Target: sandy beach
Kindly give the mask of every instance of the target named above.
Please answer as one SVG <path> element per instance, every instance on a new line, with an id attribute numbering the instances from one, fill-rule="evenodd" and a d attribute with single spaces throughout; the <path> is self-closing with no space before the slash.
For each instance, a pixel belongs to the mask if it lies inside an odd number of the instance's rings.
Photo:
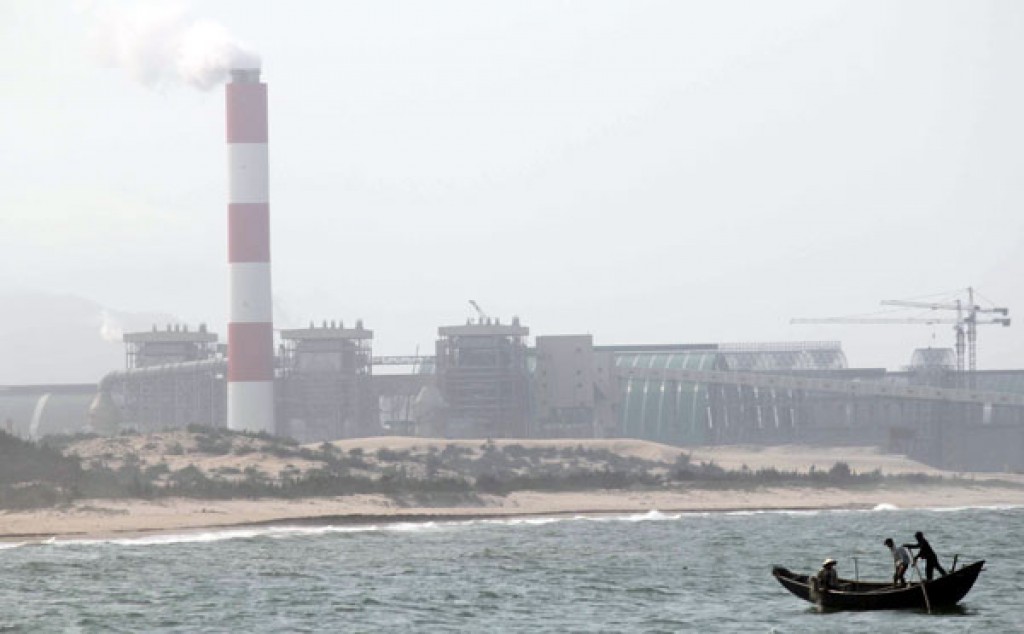
<path id="1" fill-rule="evenodd" d="M 354 495 L 328 498 L 233 500 L 207 500 L 168 498 L 153 500 L 83 500 L 67 507 L 22 511 L 0 512 L 0 541 L 97 538 L 265 524 L 314 523 L 335 524 L 493 517 L 648 512 L 713 512 L 751 510 L 806 510 L 835 508 L 868 509 L 886 505 L 897 508 L 940 508 L 1024 505 L 1024 476 L 1017 474 L 948 474 L 897 455 L 883 454 L 872 448 L 748 447 L 708 447 L 683 450 L 635 441 L 589 441 L 626 454 L 643 454 L 646 458 L 672 460 L 684 450 L 695 462 L 708 461 L 728 469 L 773 467 L 793 471 L 826 469 L 841 459 L 858 472 L 878 470 L 885 474 L 918 473 L 947 476 L 949 480 L 934 484 L 915 484 L 893 481 L 868 488 L 831 488 L 811 486 L 725 488 L 682 485 L 661 490 L 613 490 L 578 492 L 544 492 L 518 491 L 504 496 L 480 495 L 469 504 L 421 506 L 380 495 Z M 370 452 L 382 447 L 429 447 L 429 440 L 388 438 L 343 442 L 344 447 L 360 446 Z M 996 479 L 1010 486 L 991 482 Z"/>
<path id="2" fill-rule="evenodd" d="M 406 507 L 384 496 L 366 495 L 296 500 L 239 500 L 217 501 L 173 498 L 156 501 L 93 500 L 77 503 L 69 508 L 0 513 L 0 540 L 42 540 L 52 538 L 97 538 L 264 524 L 310 523 L 335 524 L 571 514 L 591 514 L 657 511 L 664 512 L 714 512 L 748 510 L 808 510 L 833 508 L 868 509 L 886 505 L 897 508 L 947 508 L 977 506 L 1024 506 L 1024 489 L 999 487 L 942 485 L 936 486 L 853 490 L 826 488 L 766 488 L 753 490 L 609 491 L 574 493 L 516 492 L 503 497 L 482 496 L 483 505 L 447 507 Z"/>

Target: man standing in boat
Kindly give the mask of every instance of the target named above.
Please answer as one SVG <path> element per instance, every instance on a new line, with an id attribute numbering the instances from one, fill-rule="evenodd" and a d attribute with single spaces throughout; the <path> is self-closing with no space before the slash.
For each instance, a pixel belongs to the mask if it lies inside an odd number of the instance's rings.
<path id="1" fill-rule="evenodd" d="M 918 531 L 914 535 L 917 541 L 915 544 L 903 544 L 904 547 L 911 550 L 915 549 L 919 550 L 913 559 L 914 564 L 919 559 L 923 559 L 926 564 L 926 577 L 928 581 L 932 581 L 934 570 L 938 569 L 942 576 L 946 576 L 947 572 L 941 565 L 937 556 L 927 540 L 924 537 L 922 532 Z"/>
<path id="2" fill-rule="evenodd" d="M 884 545 L 888 547 L 893 557 L 894 567 L 893 584 L 896 586 L 901 586 L 906 584 L 905 575 L 912 562 L 911 556 L 909 550 L 903 546 L 895 546 L 891 538 L 884 539 Z"/>

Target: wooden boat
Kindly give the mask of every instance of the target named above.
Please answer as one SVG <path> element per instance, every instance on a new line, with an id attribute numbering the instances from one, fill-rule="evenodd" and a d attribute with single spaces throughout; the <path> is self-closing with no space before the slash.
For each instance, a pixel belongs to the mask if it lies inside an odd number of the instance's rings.
<path id="1" fill-rule="evenodd" d="M 984 560 L 961 567 L 946 575 L 923 583 L 909 583 L 903 586 L 895 586 L 891 583 L 870 582 L 841 579 L 838 589 L 818 590 L 814 576 L 796 574 L 781 566 L 773 566 L 772 575 L 794 595 L 829 610 L 882 610 L 905 609 L 935 610 L 954 606 L 969 592 L 983 568 Z"/>

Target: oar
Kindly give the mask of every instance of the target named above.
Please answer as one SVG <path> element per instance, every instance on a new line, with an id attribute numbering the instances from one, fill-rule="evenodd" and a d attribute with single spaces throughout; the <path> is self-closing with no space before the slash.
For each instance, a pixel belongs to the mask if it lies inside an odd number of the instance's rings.
<path id="1" fill-rule="evenodd" d="M 925 585 L 925 581 L 922 577 L 918 567 L 916 559 L 912 563 L 917 574 L 924 597 L 928 614 L 931 614 L 930 602 Z"/>

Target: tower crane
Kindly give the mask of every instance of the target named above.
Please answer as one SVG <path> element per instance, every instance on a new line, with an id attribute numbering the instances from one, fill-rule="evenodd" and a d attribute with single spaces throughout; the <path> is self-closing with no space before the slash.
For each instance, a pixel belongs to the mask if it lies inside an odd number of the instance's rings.
<path id="1" fill-rule="evenodd" d="M 973 385 L 973 374 L 976 370 L 977 334 L 977 325 L 993 325 L 1010 326 L 1009 309 L 1004 307 L 984 308 L 974 303 L 974 288 L 967 288 L 968 300 L 965 302 L 959 299 L 949 302 L 933 302 L 902 300 L 882 300 L 881 305 L 936 310 L 951 310 L 956 312 L 955 317 L 847 317 L 825 318 L 793 318 L 790 323 L 797 324 L 922 324 L 927 325 L 952 324 L 956 335 L 956 368 L 958 375 L 962 377 L 965 371 L 965 356 L 969 357 L 968 371 Z M 979 314 L 994 314 L 994 317 L 979 318 Z"/>
<path id="2" fill-rule="evenodd" d="M 957 368 L 959 372 L 964 372 L 965 335 L 967 353 L 969 360 L 968 369 L 972 375 L 976 370 L 977 342 L 977 325 L 986 324 L 997 324 L 1006 327 L 1010 326 L 1009 309 L 1004 307 L 985 308 L 975 304 L 973 288 L 967 288 L 968 300 L 965 304 L 960 298 L 950 302 L 928 302 L 901 300 L 882 300 L 881 305 L 907 307 L 924 308 L 932 310 L 951 310 L 956 311 L 956 317 L 954 322 L 954 329 L 956 333 L 956 348 Z M 1003 315 L 987 320 L 979 320 L 977 315 L 985 313 Z"/>
<path id="3" fill-rule="evenodd" d="M 879 317 L 851 318 L 838 317 L 834 318 L 797 318 L 791 319 L 790 324 L 869 324 L 880 325 L 903 324 L 918 324 L 925 325 L 952 324 L 957 335 L 956 352 L 957 373 L 963 373 L 964 369 L 964 319 L 939 317 L 933 318 L 924 317 L 920 318 L 891 318 Z M 971 323 L 972 325 L 995 324 L 1006 326 L 1010 324 L 1010 318 L 1001 318 L 979 319 L 975 318 Z M 971 372 L 975 371 L 974 356 L 972 352 Z"/>

